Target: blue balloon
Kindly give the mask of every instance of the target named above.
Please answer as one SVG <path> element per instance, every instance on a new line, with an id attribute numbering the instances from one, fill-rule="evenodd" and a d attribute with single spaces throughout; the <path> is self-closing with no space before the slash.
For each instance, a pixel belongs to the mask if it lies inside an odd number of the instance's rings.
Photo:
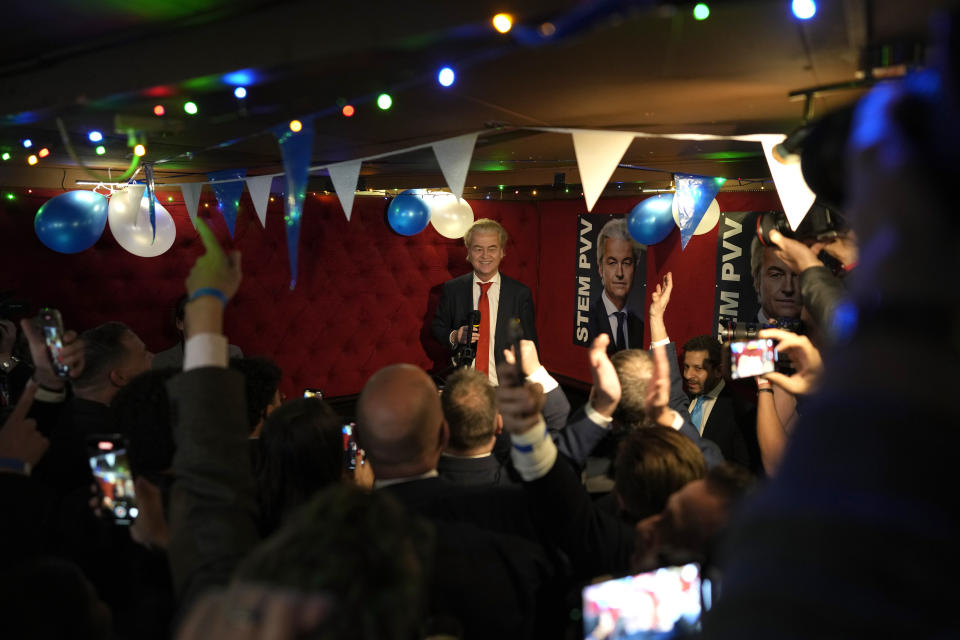
<path id="1" fill-rule="evenodd" d="M 648 245 L 659 243 L 667 237 L 675 226 L 672 212 L 673 194 L 666 194 L 648 198 L 635 205 L 628 216 L 627 223 L 629 233 L 637 241 L 643 244 Z"/>
<path id="2" fill-rule="evenodd" d="M 55 196 L 42 205 L 35 215 L 35 233 L 43 244 L 54 251 L 67 254 L 77 253 L 92 247 L 101 237 L 107 221 L 108 201 L 105 196 L 87 190 L 77 190 L 68 192 Z"/>
<path id="3" fill-rule="evenodd" d="M 429 208 L 422 198 L 417 195 L 414 190 L 407 190 L 397 195 L 388 206 L 388 221 L 393 230 L 402 235 L 411 236 L 422 232 L 429 223 L 430 215 Z"/>

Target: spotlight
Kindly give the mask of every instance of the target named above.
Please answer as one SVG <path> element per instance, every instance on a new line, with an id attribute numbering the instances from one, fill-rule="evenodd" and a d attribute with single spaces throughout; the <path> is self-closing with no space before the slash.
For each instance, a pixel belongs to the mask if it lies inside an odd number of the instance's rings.
<path id="1" fill-rule="evenodd" d="M 25 148 L 31 148 L 33 144 L 31 139 L 24 139 L 22 142 L 22 146 Z"/>
<path id="2" fill-rule="evenodd" d="M 244 99 L 247 95 L 247 91 L 245 87 L 239 86 L 234 89 L 234 94 L 237 99 Z"/>
<path id="3" fill-rule="evenodd" d="M 351 105 L 348 104 L 343 106 L 342 110 L 342 114 L 346 117 L 352 117 L 355 113 L 355 108 Z"/>
<path id="4" fill-rule="evenodd" d="M 447 87 L 451 86 L 455 80 L 455 73 L 453 69 L 449 67 L 444 67 L 439 71 L 438 76 L 438 81 L 442 86 Z"/>
<path id="5" fill-rule="evenodd" d="M 797 18 L 803 20 L 807 20 L 813 17 L 816 14 L 817 8 L 815 0 L 792 0 L 792 11 Z"/>
<path id="6" fill-rule="evenodd" d="M 695 5 L 693 11 L 693 15 L 696 20 L 700 21 L 705 20 L 709 17 L 710 13 L 709 6 L 705 3 L 699 3 Z"/>
<path id="7" fill-rule="evenodd" d="M 11 156 L 12 155 L 8 152 L 3 152 L 2 157 L 1 155 L 3 161 L 7 161 L 10 160 Z"/>
<path id="8" fill-rule="evenodd" d="M 382 110 L 387 110 L 391 108 L 392 104 L 392 98 L 388 93 L 383 93 L 378 96 L 377 101 L 378 107 Z"/>
<path id="9" fill-rule="evenodd" d="M 28 164 L 32 166 L 32 165 L 36 165 L 38 163 L 38 159 L 36 155 L 31 154 L 27 159 Z"/>
<path id="10" fill-rule="evenodd" d="M 302 125 L 301 121 L 297 120 L 292 120 L 289 124 L 290 130 L 295 133 L 302 131 Z"/>
<path id="11" fill-rule="evenodd" d="M 157 116 L 161 116 L 165 115 L 165 109 L 163 105 L 157 104 L 159 105 L 155 105 L 153 109 L 153 113 Z"/>
<path id="12" fill-rule="evenodd" d="M 137 144 L 134 148 L 134 154 L 139 157 L 143 157 L 146 153 L 145 145 L 141 144 Z"/>
<path id="13" fill-rule="evenodd" d="M 39 150 L 38 154 L 39 158 L 43 158 L 47 157 L 50 153 L 50 152 L 48 148 L 43 148 Z"/>
<path id="14" fill-rule="evenodd" d="M 101 132 L 96 130 L 93 130 L 88 133 L 88 138 L 90 142 L 97 143 L 103 141 L 103 136 Z"/>
<path id="15" fill-rule="evenodd" d="M 106 152 L 106 148 L 102 145 L 100 145 L 96 147 L 95 151 L 97 155 L 104 155 Z"/>
<path id="16" fill-rule="evenodd" d="M 192 101 L 187 101 L 189 102 L 184 103 L 183 108 L 186 113 L 190 115 L 194 115 L 198 113 L 198 107 L 196 103 Z"/>
<path id="17" fill-rule="evenodd" d="M 498 13 L 492 19 L 492 23 L 494 27 L 499 33 L 504 34 L 508 33 L 512 27 L 512 16 L 505 13 Z"/>

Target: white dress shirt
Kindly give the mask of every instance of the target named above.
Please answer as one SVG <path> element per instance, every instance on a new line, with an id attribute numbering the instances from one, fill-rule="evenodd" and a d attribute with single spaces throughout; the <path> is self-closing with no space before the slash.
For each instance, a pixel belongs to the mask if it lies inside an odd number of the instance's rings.
<path id="1" fill-rule="evenodd" d="M 621 309 L 617 309 L 616 305 L 611 301 L 607 294 L 605 289 L 600 296 L 607 314 L 611 329 L 611 342 L 616 342 L 617 330 L 619 323 L 616 313 L 621 312 L 628 313 L 626 305 Z M 624 322 L 623 332 L 625 340 L 625 345 L 615 345 L 620 349 L 630 348 L 630 338 L 627 323 Z"/>
<path id="2" fill-rule="evenodd" d="M 498 379 L 496 371 L 495 340 L 501 279 L 498 271 L 487 282 L 492 283 L 487 292 L 489 308 L 489 347 L 487 356 L 488 362 L 488 378 L 493 385 L 498 385 Z M 473 309 L 477 310 L 481 289 L 480 284 L 482 282 L 474 271 L 473 278 Z M 478 359 L 484 354 L 477 354 Z"/>

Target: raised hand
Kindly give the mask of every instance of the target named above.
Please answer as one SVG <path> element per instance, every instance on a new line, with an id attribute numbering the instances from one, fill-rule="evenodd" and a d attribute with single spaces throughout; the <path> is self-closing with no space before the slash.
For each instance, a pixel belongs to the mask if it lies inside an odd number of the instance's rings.
<path id="1" fill-rule="evenodd" d="M 27 417 L 37 391 L 37 386 L 31 382 L 27 385 L 12 412 L 0 429 L 0 458 L 9 458 L 25 462 L 32 466 L 36 464 L 46 452 L 49 446 L 49 441 L 36 430 L 36 421 Z"/>
<path id="2" fill-rule="evenodd" d="M 822 359 L 819 352 L 807 337 L 779 329 L 763 329 L 758 334 L 760 338 L 771 338 L 779 341 L 777 350 L 786 354 L 795 368 L 795 373 L 789 376 L 778 372 L 768 373 L 763 378 L 795 395 L 805 395 L 813 392 L 816 388 L 824 369 Z"/>
<path id="3" fill-rule="evenodd" d="M 651 303 L 648 312 L 650 316 L 657 315 L 662 317 L 668 305 L 672 291 L 673 286 L 672 277 L 672 272 L 668 272 L 664 276 L 660 284 L 659 282 L 651 295 Z"/>
<path id="4" fill-rule="evenodd" d="M 666 426 L 672 426 L 673 411 L 669 410 L 670 390 L 670 381 L 669 366 L 665 347 L 661 345 L 653 349 L 653 374 L 647 385 L 645 404 L 645 412 L 650 421 Z"/>
<path id="5" fill-rule="evenodd" d="M 497 370 L 500 385 L 496 390 L 499 411 L 503 419 L 503 425 L 505 430 L 513 434 L 520 434 L 530 430 L 542 419 L 541 414 L 546 399 L 540 384 L 530 382 L 522 383 L 516 368 L 516 361 L 512 352 L 506 349 L 505 354 L 506 361 L 498 365 Z"/>
<path id="6" fill-rule="evenodd" d="M 620 381 L 615 368 L 609 358 L 606 350 L 610 340 L 609 334 L 601 333 L 594 339 L 589 352 L 589 359 L 593 383 L 589 401 L 592 408 L 605 417 L 612 417 L 614 411 L 619 403 L 622 391 Z"/>
<path id="7" fill-rule="evenodd" d="M 225 253 L 211 230 L 202 219 L 196 218 L 196 227 L 205 248 L 205 253 L 198 258 L 186 280 L 187 293 L 192 297 L 199 289 L 214 289 L 219 291 L 229 300 L 236 292 L 242 279 L 241 262 L 241 255 L 239 251 L 234 251 L 229 254 Z"/>
<path id="8" fill-rule="evenodd" d="M 806 245 L 794 239 L 785 237 L 776 230 L 771 230 L 769 234 L 770 240 L 777 248 L 775 255 L 788 266 L 797 276 L 810 267 L 824 265 L 819 259 L 816 252 Z"/>

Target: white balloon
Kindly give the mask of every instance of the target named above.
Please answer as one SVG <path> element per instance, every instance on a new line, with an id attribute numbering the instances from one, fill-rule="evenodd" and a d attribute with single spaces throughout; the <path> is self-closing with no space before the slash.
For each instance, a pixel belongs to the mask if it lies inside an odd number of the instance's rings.
<path id="1" fill-rule="evenodd" d="M 720 211 L 718 202 L 715 198 L 711 203 L 694 231 L 694 235 L 701 235 L 709 232 L 716 226 L 719 220 Z M 679 213 L 679 198 L 674 196 L 672 207 L 672 213 L 674 220 L 678 227 L 680 226 Z"/>
<path id="2" fill-rule="evenodd" d="M 115 239 L 128 252 L 141 257 L 156 257 L 166 252 L 173 245 L 176 235 L 176 227 L 172 216 L 160 203 L 155 201 L 155 215 L 156 235 L 155 240 L 149 218 L 149 201 L 144 194 L 145 187 L 141 185 L 133 185 L 111 196 L 108 209 L 108 222 Z"/>
<path id="3" fill-rule="evenodd" d="M 462 238 L 474 221 L 474 213 L 468 202 L 462 198 L 457 198 L 451 193 L 444 192 L 440 194 L 426 194 L 421 196 L 427 204 L 430 211 L 430 222 L 439 234 L 450 239 Z"/>

